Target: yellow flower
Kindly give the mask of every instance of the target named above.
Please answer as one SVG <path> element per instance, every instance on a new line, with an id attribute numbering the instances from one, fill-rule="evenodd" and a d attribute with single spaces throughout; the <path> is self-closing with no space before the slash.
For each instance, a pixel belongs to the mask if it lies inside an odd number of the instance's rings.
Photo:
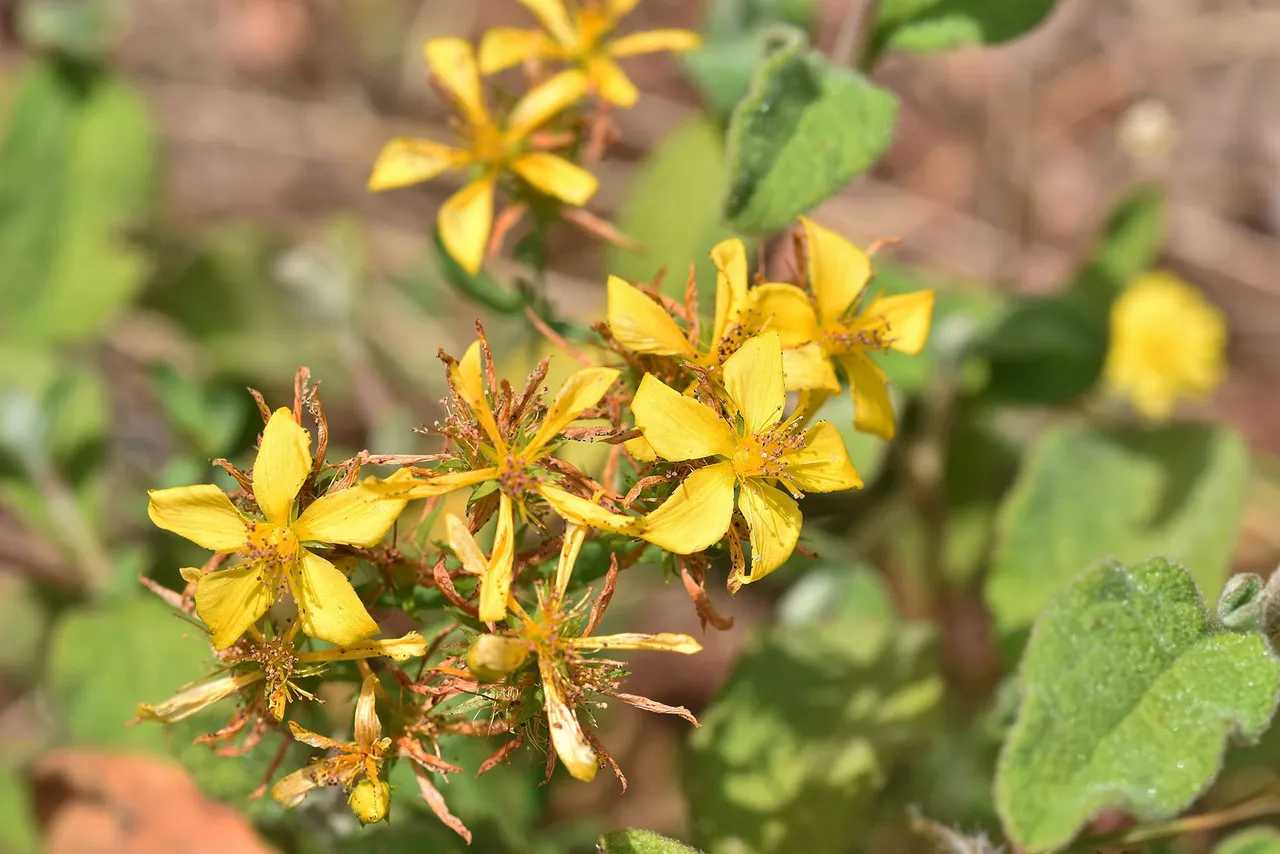
<path id="1" fill-rule="evenodd" d="M 855 407 L 856 428 L 889 439 L 894 436 L 896 428 L 885 375 L 868 353 L 891 349 L 910 354 L 918 354 L 928 339 L 935 294 L 930 290 L 885 297 L 877 296 L 864 306 L 866 285 L 872 274 L 869 256 L 850 242 L 806 218 L 799 217 L 807 237 L 807 275 L 813 297 L 791 284 L 766 284 L 752 290 L 752 299 L 765 327 L 781 334 L 787 390 L 814 389 L 823 394 L 839 391 L 839 383 L 830 361 L 840 364 L 849 383 Z"/>
<path id="2" fill-rule="evenodd" d="M 1224 373 L 1224 353 L 1227 330 L 1225 315 L 1201 296 L 1197 290 L 1169 272 L 1151 272 L 1138 277 L 1113 303 L 1110 321 L 1111 338 L 1104 373 L 1109 386 L 1129 397 L 1140 412 L 1153 419 L 1167 418 L 1179 399 L 1207 396 L 1221 381 Z"/>
<path id="3" fill-rule="evenodd" d="M 671 29 L 645 31 L 609 40 L 619 23 L 637 4 L 639 0 L 592 0 L 569 7 L 561 0 L 519 0 L 540 20 L 544 30 L 497 28 L 486 32 L 480 47 L 480 69 L 487 75 L 529 60 L 542 59 L 565 62 L 585 71 L 594 90 L 604 100 L 621 107 L 632 107 L 639 97 L 636 89 L 614 59 L 667 50 L 682 51 L 698 47 L 701 43 L 700 36 L 687 30 Z"/>
<path id="4" fill-rule="evenodd" d="M 501 175 L 513 173 L 538 191 L 575 206 L 584 205 L 597 189 L 597 181 L 591 173 L 553 153 L 530 150 L 529 137 L 538 128 L 584 96 L 590 84 L 579 71 L 563 71 L 527 93 L 500 123 L 491 116 L 484 102 L 472 45 L 459 38 L 438 38 L 425 43 L 426 60 L 434 76 L 453 97 L 461 114 L 466 147 L 456 148 L 425 139 L 396 138 L 384 145 L 367 184 L 371 191 L 393 189 L 429 180 L 449 171 L 470 171 L 473 179 L 446 201 L 438 212 L 438 227 L 444 247 L 468 273 L 478 272 L 492 231 L 494 190 Z"/>
<path id="5" fill-rule="evenodd" d="M 632 404 L 637 425 L 656 454 L 669 461 L 717 460 L 692 472 L 662 505 L 645 517 L 640 536 L 671 552 L 684 555 L 702 551 L 721 539 L 729 529 L 733 511 L 735 486 L 739 488 L 737 504 L 748 526 L 752 552 L 749 576 L 736 573 L 730 584 L 755 582 L 777 568 L 790 556 L 798 540 L 802 519 L 796 500 L 804 491 L 827 492 L 863 486 L 833 425 L 820 421 L 803 434 L 800 412 L 783 421 L 786 396 L 783 379 L 783 357 L 777 332 L 767 332 L 749 340 L 723 364 L 724 387 L 739 417 L 731 421 L 698 400 L 675 391 L 650 374 L 643 378 Z M 774 486 L 781 483 L 792 495 Z"/>
<path id="6" fill-rule="evenodd" d="M 336 755 L 314 761 L 309 765 L 284 777 L 272 787 L 271 795 L 286 808 L 297 807 L 310 791 L 318 787 L 340 785 L 350 792 L 349 804 L 358 819 L 367 825 L 384 819 L 389 808 L 390 786 L 379 778 L 380 769 L 392 740 L 382 736 L 382 727 L 375 708 L 375 692 L 377 677 L 371 673 L 364 680 L 355 711 L 353 742 L 340 742 L 305 729 L 293 721 L 289 722 L 290 731 L 295 739 L 314 748 L 337 751 Z"/>
<path id="7" fill-rule="evenodd" d="M 236 552 L 244 559 L 234 567 L 198 576 L 195 596 L 196 612 L 210 630 L 214 647 L 221 650 L 235 643 L 287 590 L 297 603 L 299 621 L 305 634 L 340 645 L 351 644 L 379 631 L 344 574 L 328 561 L 303 545 L 308 542 L 367 546 L 376 545 L 393 523 L 407 502 L 384 500 L 382 496 L 357 486 L 320 497 L 297 516 L 294 502 L 312 470 L 309 433 L 296 422 L 288 408 L 277 409 L 265 427 L 252 474 L 253 494 L 264 519 L 244 517 L 217 486 L 201 485 L 150 491 L 149 516 L 156 525 L 215 552 Z"/>

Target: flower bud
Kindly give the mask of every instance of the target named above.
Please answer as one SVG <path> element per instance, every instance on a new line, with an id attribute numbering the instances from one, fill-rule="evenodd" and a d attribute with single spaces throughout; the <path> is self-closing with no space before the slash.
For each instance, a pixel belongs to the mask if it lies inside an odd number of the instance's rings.
<path id="1" fill-rule="evenodd" d="M 492 682 L 501 680 L 517 669 L 525 662 L 529 651 L 527 645 L 519 639 L 495 634 L 482 634 L 475 639 L 466 657 L 466 662 L 469 670 L 479 682 Z"/>
<path id="2" fill-rule="evenodd" d="M 390 788 L 387 782 L 380 780 L 372 780 L 366 777 L 360 780 L 353 788 L 349 797 L 349 805 L 356 817 L 364 824 L 377 823 L 387 816 L 390 800 Z"/>

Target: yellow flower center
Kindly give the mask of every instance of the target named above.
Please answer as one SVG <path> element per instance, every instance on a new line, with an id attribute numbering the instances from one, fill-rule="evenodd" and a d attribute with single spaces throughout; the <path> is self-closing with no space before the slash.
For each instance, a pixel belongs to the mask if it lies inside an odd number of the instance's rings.
<path id="1" fill-rule="evenodd" d="M 471 151 L 476 161 L 487 166 L 498 168 L 504 164 L 508 158 L 508 145 L 499 130 L 492 123 L 486 123 L 481 125 L 473 125 L 470 131 L 470 145 Z"/>
<path id="2" fill-rule="evenodd" d="M 299 540 L 290 528 L 267 523 L 250 521 L 247 526 L 246 545 L 242 553 L 248 562 L 260 568 L 262 583 L 277 587 L 277 597 L 281 597 L 287 590 L 287 573 L 297 562 L 300 556 L 301 548 Z"/>
<path id="3" fill-rule="evenodd" d="M 786 479 L 784 455 L 804 448 L 804 435 L 797 429 L 800 425 L 798 420 L 792 419 L 760 433 L 743 437 L 734 456 L 733 463 L 735 471 L 740 478 L 759 477 Z"/>
<path id="4" fill-rule="evenodd" d="M 508 452 L 504 459 L 499 462 L 499 473 L 497 479 L 499 489 L 511 498 L 519 498 L 536 486 L 537 480 L 528 470 L 529 463 L 520 455 Z"/>
<path id="5" fill-rule="evenodd" d="M 822 347 L 826 353 L 846 353 L 866 350 L 887 351 L 893 340 L 889 323 L 885 318 L 878 316 L 860 316 L 852 319 L 849 324 L 837 323 L 828 324 L 822 331 Z"/>

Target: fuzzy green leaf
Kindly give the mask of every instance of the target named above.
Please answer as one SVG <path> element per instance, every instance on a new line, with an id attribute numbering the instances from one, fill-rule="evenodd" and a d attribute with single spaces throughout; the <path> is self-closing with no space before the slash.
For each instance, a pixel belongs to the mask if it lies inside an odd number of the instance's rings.
<path id="1" fill-rule="evenodd" d="M 1208 594 L 1217 597 L 1232 553 L 1243 508 L 1248 462 L 1246 446 L 1233 430 L 1205 424 L 1177 424 L 1146 430 L 1136 428 L 1100 430 L 1081 424 L 1069 424 L 1049 430 L 1032 451 L 998 517 L 995 555 L 984 593 L 1000 628 L 1006 632 L 1028 627 L 1043 607 L 1083 569 L 1103 558 L 1134 562 L 1155 554 L 1166 555 L 1191 567 L 1197 581 Z"/>
<path id="2" fill-rule="evenodd" d="M 1213 854 L 1280 854 L 1280 830 L 1269 826 L 1257 826 L 1235 832 L 1218 843 L 1213 850 Z"/>
<path id="3" fill-rule="evenodd" d="M 600 854 L 699 854 L 698 850 L 648 830 L 628 829 L 607 834 L 599 838 L 597 847 Z"/>
<path id="4" fill-rule="evenodd" d="M 926 0 L 881 0 L 873 40 L 873 48 L 876 54 L 886 50 L 922 52 L 940 51 L 971 44 L 987 44 L 1004 42 L 1020 36 L 1040 23 L 1052 9 L 1054 0 Z"/>
<path id="5" fill-rule="evenodd" d="M 1129 569 L 1118 565 L 1099 568 L 1079 579 L 1042 615 L 1032 632 L 1021 667 L 1022 704 L 999 759 L 995 788 L 997 807 L 1009 837 L 1031 853 L 1063 847 L 1100 809 L 1119 808 L 1147 822 L 1176 815 L 1204 791 L 1218 773 L 1228 738 L 1256 739 L 1270 724 L 1280 688 L 1280 663 L 1262 634 L 1229 632 L 1214 623 L 1191 576 L 1181 566 L 1158 558 Z"/>
<path id="6" fill-rule="evenodd" d="M 760 235 L 788 227 L 795 218 L 835 193 L 877 161 L 890 144 L 898 107 L 895 97 L 854 71 L 831 65 L 820 53 L 809 49 L 803 32 L 780 26 L 767 38 L 766 55 L 757 68 L 749 93 L 734 109 L 727 132 L 730 185 L 723 207 L 726 223 L 745 234 Z"/>

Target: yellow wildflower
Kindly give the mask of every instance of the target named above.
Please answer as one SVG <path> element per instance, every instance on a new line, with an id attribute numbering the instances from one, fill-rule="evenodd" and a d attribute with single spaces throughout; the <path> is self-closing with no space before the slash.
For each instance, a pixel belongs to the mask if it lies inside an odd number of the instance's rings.
<path id="1" fill-rule="evenodd" d="M 544 30 L 496 28 L 486 33 L 480 46 L 480 69 L 487 75 L 526 61 L 538 59 L 565 62 L 585 72 L 593 88 L 603 100 L 624 108 L 632 107 L 638 99 L 637 89 L 614 60 L 620 58 L 661 51 L 683 51 L 698 47 L 702 41 L 696 33 L 679 29 L 649 30 L 611 39 L 621 19 L 637 5 L 638 0 L 589 0 L 569 6 L 562 0 L 520 0 L 540 21 Z"/>
<path id="2" fill-rule="evenodd" d="M 804 491 L 827 492 L 863 486 L 835 427 L 820 421 L 803 433 L 801 412 L 783 420 L 786 398 L 780 337 L 769 331 L 748 341 L 723 364 L 724 388 L 739 417 L 731 420 L 702 402 L 673 390 L 649 373 L 642 380 L 632 404 L 637 426 L 656 454 L 669 461 L 717 460 L 693 471 L 661 506 L 644 518 L 641 536 L 669 551 L 682 555 L 702 551 L 721 539 L 729 529 L 733 513 L 735 485 L 739 490 L 737 505 L 748 526 L 752 552 L 750 572 L 744 577 L 739 567 L 731 581 L 732 586 L 759 580 L 786 561 L 798 541 L 802 519 L 796 500 Z"/>
<path id="3" fill-rule="evenodd" d="M 1201 296 L 1196 289 L 1169 272 L 1151 272 L 1138 277 L 1113 303 L 1110 321 L 1111 338 L 1104 373 L 1109 386 L 1128 397 L 1143 415 L 1157 420 L 1169 416 L 1179 398 L 1199 398 L 1211 392 L 1222 380 L 1227 326 L 1224 314 Z"/>
<path id="4" fill-rule="evenodd" d="M 277 409 L 264 429 L 252 476 L 253 493 L 263 519 L 248 518 L 237 510 L 222 489 L 209 484 L 150 491 L 149 516 L 156 525 L 216 552 L 237 553 L 244 559 L 234 567 L 197 576 L 195 598 L 196 612 L 210 630 L 214 648 L 225 649 L 237 641 L 287 590 L 296 602 L 301 629 L 305 634 L 340 645 L 351 644 L 379 631 L 345 575 L 327 560 L 303 545 L 308 542 L 370 546 L 379 542 L 407 502 L 383 500 L 382 496 L 357 486 L 319 497 L 299 515 L 294 515 L 297 496 L 312 471 L 309 433 L 294 420 L 290 409 Z"/>
<path id="5" fill-rule="evenodd" d="M 839 383 L 830 361 L 840 364 L 849 383 L 855 407 L 856 428 L 890 439 L 897 431 L 884 373 L 868 354 L 891 349 L 910 354 L 918 354 L 928 339 L 935 296 L 932 290 L 875 298 L 865 305 L 865 287 L 872 274 L 869 256 L 850 242 L 806 218 L 799 217 L 807 237 L 807 275 L 812 294 L 788 284 L 766 284 L 752 290 L 752 298 L 766 328 L 778 331 L 782 339 L 787 390 L 814 389 L 824 393 L 839 391 Z"/>
<path id="6" fill-rule="evenodd" d="M 426 139 L 396 138 L 384 145 L 367 184 L 371 191 L 393 189 L 429 180 L 449 171 L 470 171 L 473 179 L 446 201 L 438 213 L 438 229 L 445 248 L 467 272 L 475 273 L 480 268 L 492 231 L 494 194 L 499 178 L 511 172 L 538 191 L 575 206 L 584 205 L 597 189 L 597 180 L 591 173 L 551 152 L 531 150 L 528 137 L 538 128 L 584 96 L 589 84 L 581 72 L 570 70 L 554 76 L 524 95 L 500 123 L 490 114 L 483 99 L 481 82 L 471 44 L 459 38 L 438 38 L 425 43 L 426 60 L 434 76 L 453 97 L 461 114 L 466 147 L 456 148 Z"/>
<path id="7" fill-rule="evenodd" d="M 337 751 L 336 755 L 314 761 L 309 765 L 284 777 L 272 787 L 271 795 L 286 808 L 297 807 L 310 791 L 318 787 L 340 785 L 349 792 L 349 805 L 359 820 L 366 824 L 378 822 L 386 816 L 390 799 L 390 786 L 378 776 L 392 739 L 382 736 L 382 727 L 375 708 L 376 675 L 370 674 L 364 680 L 355 710 L 353 742 L 340 742 L 305 729 L 292 720 L 288 723 L 294 739 L 316 748 Z"/>

